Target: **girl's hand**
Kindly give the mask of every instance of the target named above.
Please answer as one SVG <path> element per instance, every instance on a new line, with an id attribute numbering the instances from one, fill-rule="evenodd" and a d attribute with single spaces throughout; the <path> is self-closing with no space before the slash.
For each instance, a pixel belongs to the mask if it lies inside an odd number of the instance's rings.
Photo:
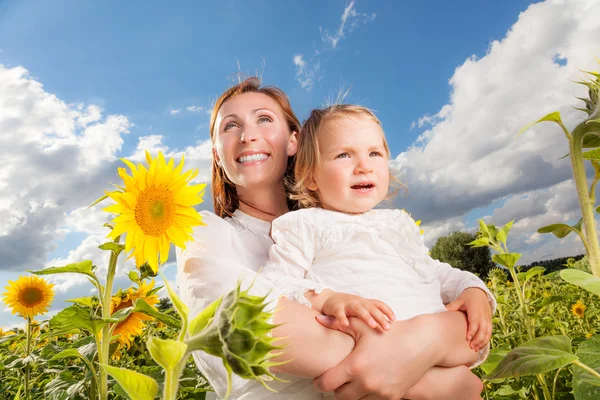
<path id="1" fill-rule="evenodd" d="M 470 346 L 474 351 L 478 351 L 488 343 L 491 337 L 492 331 L 492 317 L 491 310 L 486 293 L 482 290 L 478 288 L 467 288 L 452 302 L 445 306 L 448 311 L 464 311 L 467 315 L 468 325 L 466 338 Z"/>
<path id="2" fill-rule="evenodd" d="M 335 317 L 342 326 L 349 326 L 348 317 L 357 317 L 367 323 L 369 327 L 375 329 L 380 328 L 384 330 L 389 330 L 390 326 L 389 322 L 394 320 L 395 316 L 390 307 L 381 301 L 370 299 L 365 299 L 359 296 L 350 294 L 333 292 L 322 305 L 322 313 L 328 316 Z"/>

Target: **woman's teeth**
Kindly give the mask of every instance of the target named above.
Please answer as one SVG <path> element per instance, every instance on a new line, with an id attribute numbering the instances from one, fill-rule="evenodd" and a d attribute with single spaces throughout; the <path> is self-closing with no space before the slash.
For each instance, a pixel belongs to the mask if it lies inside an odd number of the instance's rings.
<path id="1" fill-rule="evenodd" d="M 239 157 L 237 161 L 240 163 L 253 162 L 259 161 L 268 158 L 268 154 L 260 153 L 258 154 L 247 155 L 245 156 Z"/>

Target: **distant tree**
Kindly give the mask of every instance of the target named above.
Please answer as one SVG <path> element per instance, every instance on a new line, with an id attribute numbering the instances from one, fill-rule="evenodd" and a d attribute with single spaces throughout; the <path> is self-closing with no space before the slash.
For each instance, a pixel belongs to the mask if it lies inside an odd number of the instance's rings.
<path id="1" fill-rule="evenodd" d="M 546 274 L 566 268 L 570 265 L 577 269 L 587 270 L 589 266 L 586 259 L 584 261 L 584 254 L 568 257 L 563 257 L 554 259 L 538 261 L 520 267 L 520 270 L 524 272 L 535 266 L 541 266 L 545 268 L 545 274 Z"/>
<path id="2" fill-rule="evenodd" d="M 485 247 L 473 248 L 467 244 L 478 238 L 476 234 L 472 234 L 465 232 L 455 232 L 447 236 L 440 237 L 430 252 L 431 257 L 440 261 L 445 262 L 456 268 L 474 273 L 483 279 L 487 278 L 488 270 L 494 266 L 492 262 L 489 248 Z"/>
<path id="3" fill-rule="evenodd" d="M 161 312 L 165 312 L 173 308 L 173 306 L 169 298 L 167 297 L 163 298 L 162 297 L 156 307 Z"/>

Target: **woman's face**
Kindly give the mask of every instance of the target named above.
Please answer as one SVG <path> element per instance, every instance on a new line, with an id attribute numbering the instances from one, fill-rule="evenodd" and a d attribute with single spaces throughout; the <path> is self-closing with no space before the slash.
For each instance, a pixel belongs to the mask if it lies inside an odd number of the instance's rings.
<path id="1" fill-rule="evenodd" d="M 238 95 L 226 101 L 219 110 L 215 122 L 216 136 L 213 150 L 214 156 L 224 170 L 227 176 L 236 186 L 250 189 L 273 186 L 280 184 L 286 171 L 288 158 L 296 153 L 297 143 L 295 132 L 290 132 L 282 111 L 277 102 L 270 97 L 261 93 L 248 92 Z"/>

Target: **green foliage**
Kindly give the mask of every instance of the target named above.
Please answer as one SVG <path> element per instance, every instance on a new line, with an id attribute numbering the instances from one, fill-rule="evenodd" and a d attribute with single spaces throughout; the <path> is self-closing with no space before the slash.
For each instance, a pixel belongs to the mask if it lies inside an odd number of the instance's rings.
<path id="1" fill-rule="evenodd" d="M 474 273 L 483 278 L 487 276 L 489 269 L 493 267 L 489 248 L 485 247 L 473 248 L 467 245 L 477 239 L 476 235 L 464 232 L 455 232 L 447 236 L 440 237 L 431 249 L 430 253 L 431 257 L 438 260 L 449 264 L 456 268 Z"/>

